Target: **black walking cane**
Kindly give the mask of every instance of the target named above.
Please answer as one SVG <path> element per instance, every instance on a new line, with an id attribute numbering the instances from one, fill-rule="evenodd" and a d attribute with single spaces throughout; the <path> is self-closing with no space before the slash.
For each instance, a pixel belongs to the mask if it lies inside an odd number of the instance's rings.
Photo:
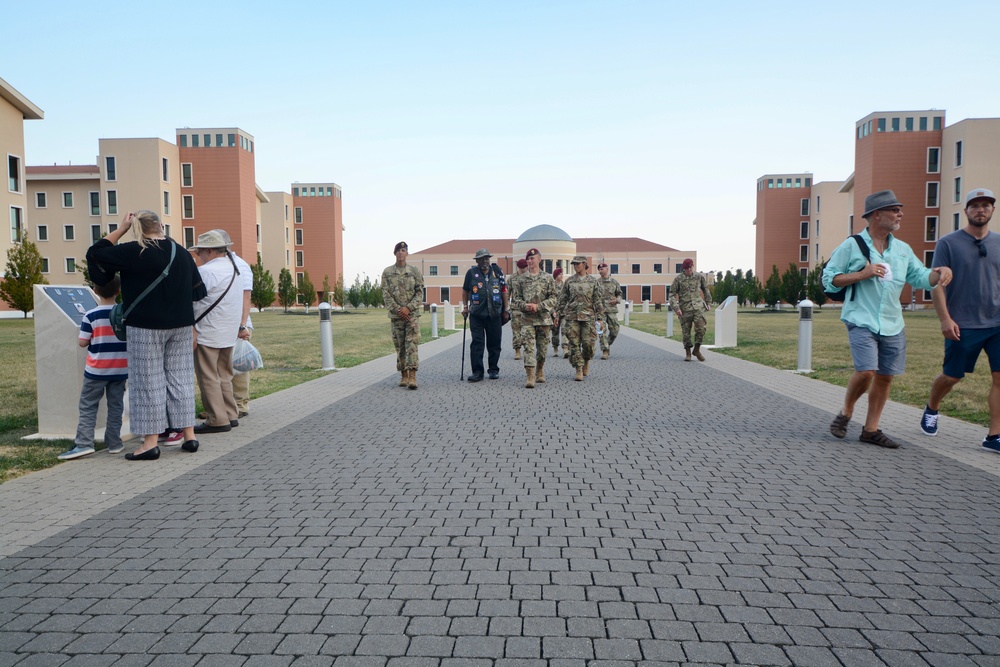
<path id="1" fill-rule="evenodd" d="M 461 368 L 460 381 L 464 381 L 464 367 L 465 349 L 466 333 L 468 318 L 468 314 L 463 312 L 463 321 L 464 319 L 463 328 L 462 355 Z"/>

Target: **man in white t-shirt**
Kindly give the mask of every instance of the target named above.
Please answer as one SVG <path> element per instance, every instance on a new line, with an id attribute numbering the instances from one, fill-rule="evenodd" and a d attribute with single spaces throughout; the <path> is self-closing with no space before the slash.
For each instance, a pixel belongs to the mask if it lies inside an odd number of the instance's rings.
<path id="1" fill-rule="evenodd" d="M 254 330 L 250 316 L 251 304 L 251 295 L 253 287 L 253 275 L 250 265 L 235 253 L 229 251 L 240 273 L 239 277 L 242 281 L 243 295 L 243 307 L 238 337 L 245 340 L 249 341 Z M 233 391 L 239 418 L 248 417 L 250 377 L 250 372 L 245 372 L 233 376 Z M 225 230 L 217 229 L 212 231 L 218 232 L 228 244 L 232 245 L 231 238 Z"/>
<path id="2" fill-rule="evenodd" d="M 227 432 L 238 423 L 238 413 L 233 392 L 232 353 L 239 331 L 243 308 L 243 283 L 236 263 L 228 249 L 231 243 L 216 230 L 199 235 L 197 244 L 190 248 L 196 251 L 200 262 L 199 272 L 209 295 L 195 304 L 196 331 L 195 370 L 206 415 L 205 421 L 195 427 L 195 433 L 208 433 Z"/>

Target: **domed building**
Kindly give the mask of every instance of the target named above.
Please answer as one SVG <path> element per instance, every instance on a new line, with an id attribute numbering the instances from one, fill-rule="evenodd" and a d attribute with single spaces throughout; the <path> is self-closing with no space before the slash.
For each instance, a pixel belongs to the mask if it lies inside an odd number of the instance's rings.
<path id="1" fill-rule="evenodd" d="M 462 299 L 462 285 L 467 270 L 475 264 L 473 257 L 478 249 L 485 247 L 494 255 L 493 259 L 507 275 L 514 272 L 517 260 L 525 257 L 528 250 L 536 248 L 541 256 L 541 268 L 550 273 L 556 268 L 561 268 L 567 273 L 573 272 L 570 263 L 574 255 L 583 255 L 588 258 L 592 275 L 597 275 L 597 263 L 607 262 L 611 273 L 621 283 L 626 299 L 635 303 L 647 301 L 658 305 L 668 300 L 669 286 L 681 269 L 682 260 L 691 257 L 698 264 L 696 251 L 683 251 L 636 237 L 600 237 L 575 239 L 562 229 L 553 225 L 543 224 L 528 228 L 515 239 L 456 239 L 428 248 L 410 253 L 408 263 L 420 269 L 425 282 L 425 303 L 459 303 Z"/>

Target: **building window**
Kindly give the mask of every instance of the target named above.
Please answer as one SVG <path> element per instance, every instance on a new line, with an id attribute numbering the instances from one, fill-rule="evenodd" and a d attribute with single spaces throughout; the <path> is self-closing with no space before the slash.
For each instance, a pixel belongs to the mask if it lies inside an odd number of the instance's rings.
<path id="1" fill-rule="evenodd" d="M 301 207 L 295 207 L 295 213 L 294 211 L 295 220 L 294 220 L 296 224 L 302 223 L 303 216 Z"/>
<path id="2" fill-rule="evenodd" d="M 802 221 L 800 224 L 800 239 L 807 239 L 809 234 L 809 221 Z"/>
<path id="3" fill-rule="evenodd" d="M 290 243 L 290 233 L 288 228 L 286 227 L 284 231 L 285 231 L 285 242 L 286 244 Z"/>
<path id="4" fill-rule="evenodd" d="M 621 285 L 622 295 L 622 300 L 623 302 L 628 301 L 628 287 L 625 285 Z M 669 285 L 667 288 L 669 295 Z"/>
<path id="5" fill-rule="evenodd" d="M 89 192 L 90 208 L 90 216 L 100 216 L 100 192 Z"/>
<path id="6" fill-rule="evenodd" d="M 199 147 L 200 143 L 200 139 L 198 134 L 195 134 L 191 135 L 191 146 L 194 147 Z"/>
<path id="7" fill-rule="evenodd" d="M 877 121 L 877 132 L 881 133 L 886 131 L 886 118 L 878 118 Z"/>
<path id="8" fill-rule="evenodd" d="M 13 243 L 17 243 L 21 241 L 23 233 L 23 214 L 21 208 L 12 206 L 10 209 L 10 219 L 11 241 Z"/>
<path id="9" fill-rule="evenodd" d="M 109 215 L 117 215 L 118 211 L 117 192 L 114 190 L 108 190 L 107 193 L 107 211 Z"/>
<path id="10" fill-rule="evenodd" d="M 900 118 L 891 118 L 891 132 L 900 132 Z"/>
<path id="11" fill-rule="evenodd" d="M 48 232 L 47 225 L 36 225 L 36 231 L 37 241 L 48 241 Z"/>
<path id="12" fill-rule="evenodd" d="M 800 257 L 799 262 L 808 262 L 809 248 L 807 244 L 802 244 L 804 245 L 800 245 Z"/>
<path id="13" fill-rule="evenodd" d="M 101 227 L 98 223 L 90 225 L 91 237 L 91 244 L 95 243 L 102 238 Z"/>
<path id="14" fill-rule="evenodd" d="M 815 236 L 818 238 L 820 235 L 820 222 L 821 222 L 818 218 L 816 221 L 815 232 Z"/>
<path id="15" fill-rule="evenodd" d="M 458 266 L 454 265 L 450 266 L 450 275 L 453 276 L 457 276 L 458 274 Z"/>
<path id="16" fill-rule="evenodd" d="M 925 242 L 932 242 L 937 240 L 937 234 L 938 216 L 927 216 L 925 219 Z"/>
<path id="17" fill-rule="evenodd" d="M 170 216 L 170 193 L 167 191 L 163 191 L 163 211 L 165 216 Z"/>
<path id="18" fill-rule="evenodd" d="M 807 198 L 802 198 L 800 201 L 800 216 L 809 216 L 809 208 L 810 200 Z"/>
<path id="19" fill-rule="evenodd" d="M 814 244 L 814 257 L 816 257 L 817 261 L 820 259 L 820 250 L 819 243 L 815 243 L 817 244 Z"/>
<path id="20" fill-rule="evenodd" d="M 940 147 L 929 147 L 927 154 L 927 173 L 939 173 L 940 169 Z"/>
<path id="21" fill-rule="evenodd" d="M 943 119 L 940 115 L 933 118 L 933 130 L 937 131 L 942 129 L 942 123 Z"/>
<path id="22" fill-rule="evenodd" d="M 961 203 L 962 178 L 961 177 L 956 177 L 954 180 L 954 203 Z"/>
<path id="23" fill-rule="evenodd" d="M 960 168 L 963 164 L 963 141 L 957 141 L 955 147 L 955 166 Z"/>
<path id="24" fill-rule="evenodd" d="M 210 147 L 211 145 L 211 135 L 209 134 L 204 134 L 204 147 Z"/>
<path id="25" fill-rule="evenodd" d="M 631 267 L 631 273 L 634 274 L 639 274 L 640 272 L 640 264 L 632 264 Z"/>
<path id="26" fill-rule="evenodd" d="M 112 182 L 117 180 L 116 177 L 116 158 L 110 156 L 105 158 L 105 162 L 106 170 L 105 175 L 106 181 Z"/>
<path id="27" fill-rule="evenodd" d="M 186 249 L 194 245 L 195 245 L 195 227 L 183 227 L 183 242 Z"/>
<path id="28" fill-rule="evenodd" d="M 287 204 L 285 204 L 284 207 L 284 220 L 288 222 L 289 216 L 289 208 Z"/>
<path id="29" fill-rule="evenodd" d="M 304 267 L 304 255 L 303 251 L 299 250 L 295 252 L 296 258 L 296 267 Z"/>
<path id="30" fill-rule="evenodd" d="M 641 285 L 641 301 L 647 302 L 651 300 L 651 285 Z"/>
<path id="31" fill-rule="evenodd" d="M 953 213 L 953 231 L 956 231 L 960 229 L 961 221 L 960 217 L 960 213 Z"/>
<path id="32" fill-rule="evenodd" d="M 166 237 L 172 237 L 171 232 L 171 225 L 167 224 L 163 224 L 164 230 L 164 232 Z"/>
<path id="33" fill-rule="evenodd" d="M 187 147 L 188 145 L 188 140 L 187 135 L 179 135 L 179 146 L 182 147 Z"/>
<path id="34" fill-rule="evenodd" d="M 905 131 L 910 132 L 914 130 L 914 117 L 907 117 L 905 120 Z"/>
<path id="35" fill-rule="evenodd" d="M 619 265 L 617 264 L 610 264 L 609 266 L 610 274 L 618 274 L 619 272 Z"/>
<path id="36" fill-rule="evenodd" d="M 300 286 L 304 279 L 304 273 L 302 272 L 296 272 L 296 286 Z"/>
<path id="37" fill-rule="evenodd" d="M 228 141 L 228 146 L 231 147 L 235 147 L 236 145 L 235 138 L 235 134 L 229 134 L 227 135 Z"/>
<path id="38" fill-rule="evenodd" d="M 161 159 L 162 173 L 162 180 L 165 182 L 169 182 L 169 163 L 168 158 L 164 157 Z"/>
<path id="39" fill-rule="evenodd" d="M 62 192 L 62 208 L 73 208 L 74 204 L 74 198 L 72 192 Z"/>
<path id="40" fill-rule="evenodd" d="M 115 223 L 109 223 L 108 226 L 108 232 L 109 234 L 117 230 L 119 224 Z"/>
<path id="41" fill-rule="evenodd" d="M 66 273 L 75 273 L 76 269 L 75 258 L 69 257 L 71 258 L 65 258 L 65 269 Z"/>
<path id="42" fill-rule="evenodd" d="M 38 208 L 43 209 L 47 207 L 46 194 L 45 192 L 36 192 L 36 202 L 35 206 Z"/>
<path id="43" fill-rule="evenodd" d="M 438 267 L 435 265 L 429 267 L 429 276 L 437 276 L 438 274 Z"/>
<path id="44" fill-rule="evenodd" d="M 223 135 L 220 133 L 215 134 L 216 144 L 217 147 L 221 147 L 224 145 L 223 142 Z"/>
<path id="45" fill-rule="evenodd" d="M 656 263 L 654 263 L 653 268 L 653 273 L 656 274 L 661 274 L 662 272 L 662 264 Z"/>
<path id="46" fill-rule="evenodd" d="M 849 235 L 853 235 L 855 233 L 854 230 L 854 216 L 853 214 L 849 216 Z"/>
<path id="47" fill-rule="evenodd" d="M 774 187 L 774 179 L 768 179 L 767 184 L 768 189 L 773 189 Z"/>
<path id="48" fill-rule="evenodd" d="M 49 273 L 49 260 L 46 256 L 42 258 L 42 264 L 41 271 L 44 275 Z"/>
<path id="49" fill-rule="evenodd" d="M 441 287 L 441 298 L 442 302 L 450 302 L 450 287 Z"/>
<path id="50" fill-rule="evenodd" d="M 939 182 L 927 182 L 926 187 L 926 208 L 937 208 L 939 205 Z"/>
<path id="51" fill-rule="evenodd" d="M 287 248 L 286 251 L 286 267 L 290 265 L 290 252 Z"/>
<path id="52" fill-rule="evenodd" d="M 821 198 L 818 194 L 816 197 L 816 213 L 819 214 L 821 209 L 820 206 L 821 202 Z"/>
<path id="53" fill-rule="evenodd" d="M 295 245 L 304 245 L 303 238 L 303 229 L 297 228 L 295 231 Z"/>
<path id="54" fill-rule="evenodd" d="M 21 173 L 20 158 L 12 155 L 8 155 L 8 183 L 9 191 L 14 192 L 21 192 Z"/>
<path id="55" fill-rule="evenodd" d="M 919 120 L 919 130 L 922 131 L 926 131 L 928 127 L 927 121 L 927 117 L 920 117 Z"/>
<path id="56" fill-rule="evenodd" d="M 182 163 L 182 187 L 192 187 L 193 183 L 192 168 L 192 163 Z"/>
<path id="57" fill-rule="evenodd" d="M 64 226 L 64 241 L 75 241 L 75 225 L 69 224 Z"/>
<path id="58" fill-rule="evenodd" d="M 182 217 L 185 219 L 193 219 L 193 195 L 182 195 Z"/>

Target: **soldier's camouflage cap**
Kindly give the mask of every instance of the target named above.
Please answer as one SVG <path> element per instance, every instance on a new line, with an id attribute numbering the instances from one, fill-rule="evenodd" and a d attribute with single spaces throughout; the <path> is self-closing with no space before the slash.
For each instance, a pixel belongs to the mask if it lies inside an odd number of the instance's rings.
<path id="1" fill-rule="evenodd" d="M 588 262 L 586 257 L 584 256 L 577 255 L 571 260 L 571 264 L 585 264 L 589 266 L 589 262 Z"/>

